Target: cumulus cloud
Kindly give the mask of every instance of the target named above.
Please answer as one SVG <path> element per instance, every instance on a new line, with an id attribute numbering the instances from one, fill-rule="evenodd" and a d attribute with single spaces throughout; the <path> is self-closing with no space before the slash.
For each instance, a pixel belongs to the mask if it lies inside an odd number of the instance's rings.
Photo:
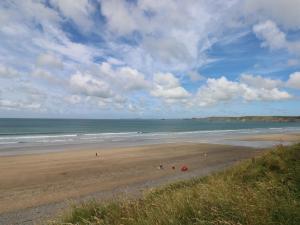
<path id="1" fill-rule="evenodd" d="M 169 73 L 155 73 L 153 77 L 153 87 L 151 91 L 150 92 L 153 96 L 161 98 L 164 100 L 168 101 L 177 100 L 181 100 L 186 98 L 190 96 L 190 95 L 180 84 L 179 80 L 173 74 Z"/>
<path id="2" fill-rule="evenodd" d="M 113 66 L 115 65 L 107 62 L 105 62 L 100 65 L 99 70 L 96 74 L 104 79 L 108 80 L 108 82 L 113 84 L 115 87 L 116 85 L 118 90 L 130 91 L 134 91 L 148 89 L 149 85 L 148 81 L 145 80 L 145 76 L 137 70 L 127 66 L 115 67 Z"/>
<path id="3" fill-rule="evenodd" d="M 82 95 L 98 97 L 103 98 L 108 98 L 113 96 L 113 94 L 108 84 L 96 78 L 89 74 L 83 74 L 79 72 L 76 72 L 75 74 L 71 76 L 70 81 L 71 88 L 72 88 L 75 93 L 82 94 Z"/>
<path id="4" fill-rule="evenodd" d="M 257 75 L 246 74 L 242 74 L 240 78 L 241 83 L 247 84 L 248 86 L 258 88 L 272 89 L 283 85 L 283 82 L 279 80 L 272 79 L 265 77 L 264 77 Z"/>
<path id="5" fill-rule="evenodd" d="M 246 87 L 244 87 L 244 91 L 243 98 L 248 101 L 274 101 L 287 100 L 292 98 L 292 97 L 288 92 L 279 90 L 277 88 L 269 89 L 263 89 L 265 88 L 259 89 L 254 89 Z"/>
<path id="6" fill-rule="evenodd" d="M 253 26 L 253 30 L 257 37 L 264 41 L 262 43 L 261 47 L 268 47 L 272 50 L 274 50 L 285 49 L 292 53 L 300 54 L 300 42 L 299 40 L 293 41 L 288 41 L 286 38 L 286 34 L 280 30 L 276 24 L 272 21 L 270 20 L 266 20 L 268 21 L 262 22 Z"/>
<path id="7" fill-rule="evenodd" d="M 296 72 L 291 74 L 290 74 L 289 78 L 287 82 L 287 86 L 292 88 L 299 89 L 300 89 L 300 72 Z"/>
<path id="8" fill-rule="evenodd" d="M 194 101 L 197 105 L 202 106 L 208 106 L 213 105 L 224 102 L 228 102 L 241 99 L 247 101 L 269 101 L 286 100 L 292 98 L 290 94 L 285 91 L 280 90 L 272 86 L 268 83 L 264 86 L 260 85 L 255 87 L 252 82 L 250 86 L 245 83 L 237 82 L 233 81 L 229 81 L 226 77 L 222 76 L 222 77 L 217 79 L 209 78 L 204 86 L 200 87 L 195 97 Z M 249 81 L 253 82 L 253 80 Z"/>
<path id="9" fill-rule="evenodd" d="M 196 95 L 196 101 L 199 106 L 203 106 L 212 105 L 216 104 L 220 102 L 224 102 L 239 98 L 242 92 L 242 88 L 240 84 L 236 82 L 229 81 L 226 77 L 222 76 L 221 78 L 217 79 L 209 78 L 204 86 L 200 87 Z"/>
<path id="10" fill-rule="evenodd" d="M 258 37 L 264 41 L 262 44 L 263 47 L 269 47 L 272 49 L 281 49 L 286 47 L 287 45 L 286 37 L 284 33 L 280 31 L 276 24 L 272 21 L 268 20 L 264 22 L 258 24 L 253 27 L 253 30 Z"/>
<path id="11" fill-rule="evenodd" d="M 150 88 L 150 83 L 145 78 L 143 74 L 136 70 L 126 66 L 116 66 L 107 62 L 102 63 L 93 70 L 92 71 L 83 73 L 78 71 L 70 77 L 70 85 L 72 90 L 74 94 L 78 94 L 75 96 L 68 97 L 67 101 L 71 103 L 79 103 L 79 98 L 81 94 L 81 96 L 92 97 L 90 98 L 80 99 L 89 102 L 95 102 L 100 107 L 105 107 L 109 105 L 120 108 L 122 105 L 125 106 L 127 97 L 130 93 L 138 91 L 147 90 Z"/>

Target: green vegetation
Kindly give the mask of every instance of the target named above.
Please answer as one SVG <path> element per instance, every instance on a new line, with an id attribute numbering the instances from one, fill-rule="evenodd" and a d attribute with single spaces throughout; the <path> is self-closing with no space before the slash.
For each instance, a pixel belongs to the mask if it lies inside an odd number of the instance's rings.
<path id="1" fill-rule="evenodd" d="M 116 224 L 131 225 L 135 224 L 142 225 L 165 225 L 170 224 L 174 225 L 193 224 L 244 224 L 253 225 L 272 224 L 277 225 L 300 224 L 300 144 L 287 147 L 280 146 L 264 155 L 241 163 L 223 172 L 220 172 L 204 178 L 195 179 L 188 181 L 175 183 L 148 193 L 143 198 L 136 200 L 129 200 L 104 204 L 93 202 L 76 207 L 67 215 L 61 220 L 64 222 L 57 222 L 54 224 L 103 224 L 112 225 Z"/>

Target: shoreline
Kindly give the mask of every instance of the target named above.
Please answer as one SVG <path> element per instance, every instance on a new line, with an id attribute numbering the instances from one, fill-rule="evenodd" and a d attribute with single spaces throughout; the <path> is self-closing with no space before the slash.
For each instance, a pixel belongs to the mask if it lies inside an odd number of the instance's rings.
<path id="1" fill-rule="evenodd" d="M 187 179 L 193 177 L 206 175 L 212 172 L 221 170 L 240 161 L 264 152 L 264 149 L 223 145 L 184 143 L 186 144 L 165 144 L 142 146 L 143 147 L 120 148 L 98 151 L 100 157 L 95 157 L 95 150 L 84 150 L 28 155 L 6 156 L 0 157 L 0 208 L 0 223 L 9 224 L 32 224 L 39 220 L 48 219 L 47 215 L 55 215 L 57 211 L 68 207 L 68 202 L 79 202 L 92 198 L 103 199 L 107 197 L 112 198 L 124 194 L 125 189 L 129 196 L 139 195 L 144 190 L 178 180 Z M 190 169 L 185 174 L 179 170 L 181 165 L 187 165 Z M 163 170 L 157 169 L 160 164 L 164 166 Z M 171 170 L 172 166 L 176 166 L 176 170 Z"/>
<path id="2" fill-rule="evenodd" d="M 268 129 L 268 131 L 256 129 L 250 130 L 222 130 L 211 132 L 207 131 L 187 132 L 155 133 L 136 133 L 132 136 L 122 135 L 124 134 L 105 135 L 103 134 L 91 135 L 92 139 L 90 140 L 90 135 L 72 135 L 72 138 L 68 141 L 61 140 L 57 141 L 51 139 L 30 141 L 11 144 L 4 144 L 0 142 L 0 157 L 5 156 L 23 155 L 46 154 L 53 152 L 76 151 L 84 149 L 99 149 L 101 150 L 117 148 L 122 148 L 141 147 L 149 145 L 166 144 L 177 144 L 186 143 L 219 144 L 250 147 L 261 148 L 271 147 L 277 144 L 282 144 L 287 145 L 300 140 L 300 131 L 294 128 L 292 129 Z M 89 140 L 84 140 L 87 136 Z"/>

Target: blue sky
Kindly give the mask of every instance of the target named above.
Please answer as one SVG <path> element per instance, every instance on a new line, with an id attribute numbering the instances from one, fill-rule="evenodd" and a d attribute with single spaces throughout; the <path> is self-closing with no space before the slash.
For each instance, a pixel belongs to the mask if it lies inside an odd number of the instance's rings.
<path id="1" fill-rule="evenodd" d="M 233 0 L 223 1 L 193 0 L 187 1 L 165 0 L 138 0 L 134 1 L 116 0 L 105 1 L 99 0 L 2 0 L 0 6 L 0 117 L 104 118 L 173 118 L 215 116 L 266 115 L 299 115 L 300 109 L 299 99 L 300 93 L 300 22 L 299 18 L 300 6 L 299 0 Z"/>

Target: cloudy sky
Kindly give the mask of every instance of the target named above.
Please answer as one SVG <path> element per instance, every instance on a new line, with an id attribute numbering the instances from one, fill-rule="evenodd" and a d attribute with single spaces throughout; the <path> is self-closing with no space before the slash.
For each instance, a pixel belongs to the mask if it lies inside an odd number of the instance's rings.
<path id="1" fill-rule="evenodd" d="M 170 118 L 197 117 L 217 115 L 300 115 L 300 0 L 186 0 L 57 0 L 0 0 L 0 117 L 48 117 L 79 118 Z"/>

